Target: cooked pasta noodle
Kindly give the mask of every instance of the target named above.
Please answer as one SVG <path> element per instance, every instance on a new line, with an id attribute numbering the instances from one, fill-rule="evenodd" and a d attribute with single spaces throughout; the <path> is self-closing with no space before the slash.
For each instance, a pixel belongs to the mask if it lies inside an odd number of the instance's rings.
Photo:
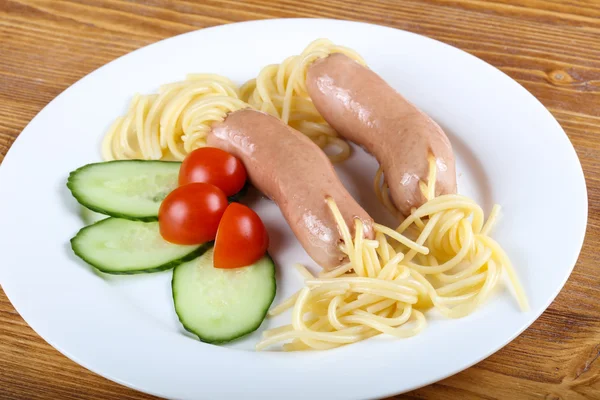
<path id="1" fill-rule="evenodd" d="M 324 38 L 310 43 L 300 55 L 288 57 L 280 64 L 270 65 L 262 69 L 256 79 L 249 80 L 240 88 L 227 78 L 213 74 L 190 74 L 184 81 L 163 85 L 157 94 L 135 95 L 126 114 L 116 119 L 106 134 L 102 146 L 102 155 L 105 160 L 124 159 L 169 159 L 182 160 L 192 150 L 206 145 L 206 138 L 214 122 L 222 121 L 228 113 L 242 108 L 251 107 L 269 113 L 306 135 L 323 149 L 337 149 L 328 157 L 335 163 L 349 158 L 351 150 L 349 144 L 338 136 L 317 111 L 306 91 L 306 70 L 313 61 L 333 53 L 342 53 L 364 65 L 364 60 L 353 50 L 336 45 Z"/>
<path id="2" fill-rule="evenodd" d="M 345 241 L 341 247 L 349 261 L 332 271 L 322 272 L 318 278 L 302 268 L 306 287 L 268 313 L 271 317 L 292 308 L 292 324 L 266 331 L 263 340 L 255 347 L 260 350 L 284 341 L 283 349 L 289 351 L 330 349 L 363 340 L 383 333 L 400 338 L 412 336 L 422 331 L 426 325 L 424 310 L 432 307 L 448 318 L 459 318 L 468 315 L 484 302 L 498 282 L 504 269 L 512 285 L 520 308 L 525 311 L 528 307 L 526 297 L 510 261 L 501 247 L 488 235 L 495 223 L 500 208 L 496 205 L 485 222 L 483 211 L 473 200 L 461 195 L 445 195 L 433 198 L 435 191 L 435 160 L 431 159 L 428 181 L 420 187 L 428 201 L 406 218 L 396 230 L 378 224 L 374 225 L 376 241 L 362 238 L 362 222 L 356 218 L 354 239 L 333 199 L 326 199 Z M 387 195 L 380 171 L 375 178 L 376 195 L 383 204 Z"/>
<path id="3" fill-rule="evenodd" d="M 349 144 L 344 140 L 338 137 L 336 131 L 331 128 L 315 108 L 307 92 L 306 85 L 306 75 L 308 66 L 317 59 L 325 57 L 333 53 L 342 53 L 364 65 L 365 63 L 361 56 L 354 51 L 345 47 L 338 46 L 326 39 L 318 39 L 309 44 L 300 55 L 288 57 L 280 64 L 275 64 L 264 67 L 256 78 L 245 83 L 240 90 L 240 98 L 255 108 L 268 113 L 279 118 L 285 123 L 302 132 L 322 148 L 332 147 L 337 148 L 337 152 L 328 155 L 333 162 L 343 161 L 348 158 L 351 152 Z"/>
<path id="4" fill-rule="evenodd" d="M 194 149 L 206 145 L 206 138 L 211 128 L 212 123 L 222 121 L 229 112 L 248 107 L 248 104 L 239 99 L 239 88 L 227 78 L 212 74 L 190 74 L 184 81 L 163 85 L 157 94 L 134 96 L 127 114 L 116 119 L 105 136 L 102 146 L 102 155 L 105 160 L 122 159 L 170 159 L 181 160 Z"/>
<path id="5" fill-rule="evenodd" d="M 426 327 L 425 309 L 433 308 L 448 318 L 459 318 L 469 314 L 485 301 L 505 270 L 521 309 L 528 309 L 527 300 L 506 252 L 489 236 L 501 208 L 495 206 L 486 222 L 482 209 L 472 200 L 462 195 L 443 195 L 435 198 L 436 162 L 431 156 L 428 179 L 419 183 L 421 192 L 427 201 L 415 210 L 396 229 L 374 224 L 374 240 L 364 238 L 362 222 L 356 218 L 353 237 L 333 199 L 326 200 L 343 238 L 341 248 L 348 260 L 333 271 L 323 271 L 316 278 L 304 266 L 297 266 L 306 283 L 303 288 L 269 312 L 270 317 L 292 309 L 291 324 L 266 331 L 256 348 L 260 350 L 282 342 L 284 350 L 326 350 L 363 340 L 383 333 L 400 338 L 416 335 Z M 157 94 L 135 95 L 126 114 L 116 119 L 104 138 L 102 152 L 104 159 L 183 159 L 192 150 L 206 145 L 206 139 L 213 123 L 223 121 L 229 112 L 251 107 L 273 115 L 303 133 L 324 150 L 334 146 L 338 151 L 328 156 L 333 162 L 345 160 L 350 154 L 350 147 L 326 122 L 313 105 L 306 88 L 307 67 L 314 61 L 333 53 L 342 53 L 364 65 L 364 60 L 354 51 L 321 39 L 313 42 L 299 55 L 286 58 L 281 64 L 270 65 L 262 69 L 257 78 L 249 81 L 240 88 L 224 76 L 205 74 L 189 75 L 186 80 L 162 86 Z M 374 187 L 378 200 L 394 215 L 400 219 L 400 214 L 391 201 L 388 187 L 381 168 L 376 173 Z"/>

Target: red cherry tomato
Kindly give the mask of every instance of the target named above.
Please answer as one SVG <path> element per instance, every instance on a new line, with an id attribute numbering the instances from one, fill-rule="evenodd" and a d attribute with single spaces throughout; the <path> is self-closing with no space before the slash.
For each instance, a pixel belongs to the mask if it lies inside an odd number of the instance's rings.
<path id="1" fill-rule="evenodd" d="M 179 185 L 182 186 L 189 183 L 196 182 L 201 182 L 210 183 L 220 188 L 228 196 L 232 196 L 241 190 L 245 183 L 247 178 L 247 173 L 245 168 L 241 161 L 236 157 L 218 148 L 204 147 L 192 151 L 183 161 L 179 174 Z"/>
<path id="2" fill-rule="evenodd" d="M 214 266 L 217 268 L 235 268 L 247 266 L 253 264 L 265 255 L 269 241 L 268 234 L 262 221 L 258 215 L 252 210 L 246 206 L 238 203 L 231 203 L 227 208 L 223 216 L 219 225 L 215 242 L 214 253 Z"/>
<path id="3" fill-rule="evenodd" d="M 215 239 L 220 220 L 228 205 L 228 199 L 221 189 L 211 184 L 205 183 L 192 183 L 175 189 L 164 199 L 160 207 L 158 216 L 160 232 L 163 238 L 171 243 L 187 245 L 204 243 Z"/>

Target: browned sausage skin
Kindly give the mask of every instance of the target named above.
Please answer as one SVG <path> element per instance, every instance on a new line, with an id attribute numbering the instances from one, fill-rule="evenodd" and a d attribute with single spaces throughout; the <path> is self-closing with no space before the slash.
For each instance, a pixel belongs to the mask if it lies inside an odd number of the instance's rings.
<path id="1" fill-rule="evenodd" d="M 214 125 L 207 141 L 209 146 L 218 147 L 235 155 L 243 161 L 252 184 L 276 203 L 297 238 L 312 259 L 327 270 L 340 265 L 346 257 L 339 248 L 342 239 L 332 214 L 325 200 L 329 196 L 333 198 L 350 229 L 354 231 L 354 218 L 360 218 L 364 225 L 364 233 L 367 238 L 373 238 L 373 221 L 347 191 L 338 178 L 332 165 L 320 148 L 304 135 L 288 126 L 276 118 L 264 113 L 249 109 L 245 109 L 230 113 L 223 122 Z"/>
<path id="2" fill-rule="evenodd" d="M 315 61 L 307 70 L 307 88 L 310 96 L 319 112 L 329 124 L 345 138 L 362 146 L 377 158 L 383 169 L 385 178 L 389 186 L 392 200 L 401 213 L 406 216 L 410 214 L 411 208 L 421 206 L 426 200 L 419 187 L 419 180 L 426 182 L 429 171 L 429 155 L 435 156 L 437 166 L 436 195 L 456 193 L 456 182 L 455 161 L 450 142 L 438 124 L 404 98 L 375 73 L 342 54 L 337 53 Z"/>

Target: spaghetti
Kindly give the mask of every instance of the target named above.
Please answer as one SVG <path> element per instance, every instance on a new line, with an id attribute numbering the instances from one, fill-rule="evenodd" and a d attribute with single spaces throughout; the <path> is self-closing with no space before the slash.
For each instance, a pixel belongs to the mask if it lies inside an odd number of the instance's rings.
<path id="1" fill-rule="evenodd" d="M 281 63 L 264 67 L 256 78 L 247 82 L 240 88 L 227 78 L 213 74 L 190 74 L 184 81 L 162 85 L 157 94 L 135 95 L 126 114 L 116 119 L 107 132 L 102 144 L 102 155 L 105 160 L 124 159 L 168 159 L 183 160 L 187 154 L 196 148 L 206 146 L 206 138 L 213 123 L 223 121 L 229 112 L 249 107 L 271 114 L 307 136 L 323 149 L 337 148 L 329 157 L 334 163 L 348 159 L 351 151 L 349 144 L 338 136 L 318 112 L 307 93 L 306 84 L 306 72 L 309 65 L 317 59 L 333 53 L 342 53 L 364 65 L 364 60 L 353 50 L 336 45 L 324 38 L 310 43 L 300 55 L 288 57 Z"/>
<path id="2" fill-rule="evenodd" d="M 361 56 L 354 51 L 345 47 L 338 46 L 326 39 L 318 39 L 309 44 L 300 55 L 288 57 L 280 64 L 275 64 L 264 67 L 256 78 L 245 83 L 240 89 L 241 99 L 247 102 L 253 107 L 276 117 L 307 136 L 323 149 L 333 147 L 339 149 L 333 154 L 327 154 L 332 162 L 339 162 L 348 158 L 351 152 L 349 144 L 338 135 L 327 123 L 316 109 L 309 96 L 306 87 L 306 75 L 308 66 L 317 59 L 325 57 L 333 53 L 342 53 L 364 65 L 365 63 Z"/>
<path id="3" fill-rule="evenodd" d="M 426 327 L 427 322 L 423 311 L 432 307 L 448 318 L 460 318 L 473 312 L 490 294 L 505 270 L 521 309 L 528 309 L 527 300 L 510 261 L 503 249 L 489 235 L 497 220 L 500 208 L 495 206 L 486 222 L 482 209 L 472 200 L 462 195 L 443 195 L 435 198 L 436 161 L 431 157 L 427 182 L 420 182 L 420 189 L 427 201 L 415 210 L 396 229 L 374 224 L 375 239 L 364 238 L 362 221 L 356 218 L 353 237 L 333 199 L 325 199 L 343 237 L 341 248 L 348 261 L 332 271 L 325 271 L 315 278 L 304 266 L 297 266 L 305 281 L 305 287 L 269 312 L 272 317 L 292 308 L 292 324 L 266 331 L 256 347 L 259 351 L 282 341 L 284 350 L 325 350 L 360 341 L 383 333 L 400 338 L 416 335 Z M 306 69 L 314 61 L 334 53 L 342 53 L 364 65 L 364 60 L 354 51 L 321 38 L 311 43 L 300 55 L 289 57 L 280 64 L 270 65 L 262 69 L 257 78 L 249 81 L 240 88 L 224 76 L 205 74 L 189 75 L 186 80 L 162 86 L 157 94 L 135 95 L 126 114 L 116 119 L 104 138 L 102 152 L 104 159 L 182 159 L 195 148 L 206 146 L 206 139 L 213 123 L 223 121 L 228 113 L 249 107 L 271 114 L 303 133 L 323 149 L 334 147 L 339 151 L 328 156 L 333 162 L 343 161 L 350 156 L 350 145 L 338 136 L 317 111 L 306 90 Z M 375 177 L 374 188 L 379 201 L 395 216 L 400 217 L 389 196 L 389 189 L 380 167 Z"/>
<path id="4" fill-rule="evenodd" d="M 342 249 L 349 261 L 336 269 L 315 277 L 302 266 L 298 267 L 305 278 L 305 287 L 293 296 L 269 312 L 272 317 L 292 307 L 292 324 L 266 331 L 263 340 L 256 345 L 257 351 L 281 342 L 288 342 L 283 345 L 283 350 L 324 350 L 363 340 L 383 333 L 401 338 L 416 335 L 426 327 L 426 320 L 423 310 L 433 307 L 446 317 L 459 318 L 470 314 L 487 298 L 505 270 L 512 285 L 520 308 L 524 310 L 528 308 L 527 300 L 510 261 L 503 249 L 488 235 L 495 223 L 500 207 L 495 206 L 488 220 L 484 222 L 483 210 L 472 200 L 462 195 L 445 195 L 433 198 L 435 179 L 435 162 L 431 160 L 428 183 L 420 187 L 428 201 L 412 213 L 396 230 L 375 223 L 375 241 L 362 238 L 362 223 L 357 218 L 354 238 L 332 198 L 326 199 L 344 239 Z M 376 176 L 376 192 L 382 203 L 386 195 L 379 184 L 381 173 Z"/>
<path id="5" fill-rule="evenodd" d="M 229 112 L 248 107 L 248 104 L 240 100 L 238 87 L 227 78 L 212 74 L 190 74 L 184 81 L 162 85 L 158 94 L 144 95 L 135 95 L 126 114 L 116 119 L 105 136 L 102 146 L 102 155 L 105 160 L 124 159 L 148 159 L 152 160 L 165 159 L 183 160 L 187 154 L 196 148 L 205 146 L 207 136 L 214 122 L 223 121 Z"/>

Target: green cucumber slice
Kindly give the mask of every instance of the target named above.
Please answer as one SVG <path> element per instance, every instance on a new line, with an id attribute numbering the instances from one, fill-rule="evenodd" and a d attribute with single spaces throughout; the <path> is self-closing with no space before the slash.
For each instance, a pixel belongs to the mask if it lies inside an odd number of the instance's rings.
<path id="1" fill-rule="evenodd" d="M 201 256 L 191 261 L 179 265 L 173 270 L 172 287 L 175 310 L 184 328 L 197 336 L 201 341 L 211 343 L 223 343 L 231 341 L 254 331 L 261 325 L 274 298 L 276 290 L 275 267 L 272 258 L 267 255 L 251 266 L 233 269 L 218 269 L 213 267 L 213 249 L 211 248 Z"/>
<path id="2" fill-rule="evenodd" d="M 70 173 L 67 184 L 72 194 L 79 203 L 91 211 L 114 217 L 142 221 L 156 221 L 158 217 L 158 212 L 163 199 L 174 189 L 178 186 L 178 176 L 181 163 L 168 161 L 136 160 L 120 160 L 88 164 Z M 248 181 L 241 190 L 228 198 L 229 202 L 237 202 L 247 194 L 249 186 Z M 83 218 L 90 218 L 92 214 L 86 213 Z"/>
<path id="3" fill-rule="evenodd" d="M 143 222 L 109 217 L 84 228 L 80 230 L 71 241 L 71 246 L 75 254 L 92 266 L 102 272 L 110 274 L 132 274 L 158 272 L 172 268 L 184 262 L 192 260 L 199 256 L 211 247 L 211 243 L 200 245 L 179 245 L 170 243 L 164 240 L 160 234 L 158 222 Z"/>
<path id="4" fill-rule="evenodd" d="M 159 207 L 162 201 L 171 191 L 177 187 L 181 162 L 134 160 L 121 160 L 89 164 L 71 172 L 67 184 L 73 195 L 79 203 L 93 211 L 115 217 L 145 221 L 153 221 L 157 219 Z"/>

